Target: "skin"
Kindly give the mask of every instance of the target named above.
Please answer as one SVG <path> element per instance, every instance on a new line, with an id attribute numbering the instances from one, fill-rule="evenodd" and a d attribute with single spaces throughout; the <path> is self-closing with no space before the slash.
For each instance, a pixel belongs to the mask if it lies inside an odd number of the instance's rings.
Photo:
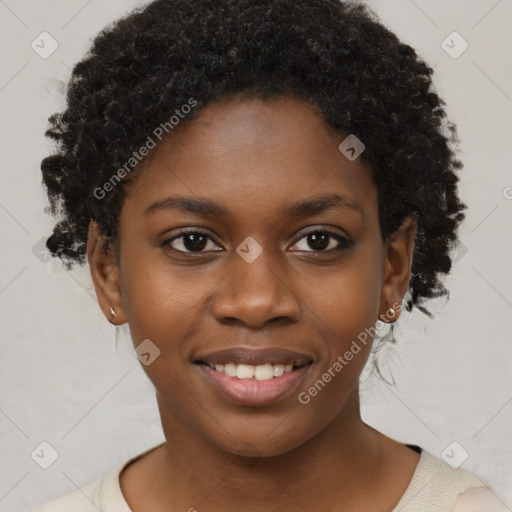
<path id="1" fill-rule="evenodd" d="M 241 507 L 246 511 L 374 511 L 390 511 L 406 491 L 420 455 L 363 423 L 360 414 L 358 380 L 371 349 L 369 342 L 306 406 L 299 402 L 296 395 L 312 386 L 348 349 L 355 338 L 395 304 L 401 304 L 409 283 L 416 224 L 408 218 L 397 233 L 383 243 L 379 229 L 377 193 L 369 167 L 359 158 L 350 162 L 337 148 L 345 137 L 332 129 L 315 108 L 302 101 L 288 97 L 266 101 L 240 95 L 207 106 L 191 123 L 183 123 L 166 141 L 153 150 L 129 188 L 120 216 L 119 241 L 105 254 L 101 249 L 104 239 L 95 223 L 90 223 L 88 257 L 99 304 L 108 320 L 117 325 L 128 322 L 135 347 L 148 338 L 160 349 L 160 356 L 143 369 L 154 385 L 166 443 L 130 465 L 119 476 L 124 497 L 134 512 L 190 510 L 218 512 Z M 214 389 L 193 361 L 196 356 L 234 346 L 279 347 L 308 354 L 314 361 L 296 391 L 269 406 L 252 407 L 234 404 Z M 150 205 L 173 195 L 209 199 L 229 210 L 226 216 L 215 216 L 164 207 L 145 214 Z M 348 198 L 360 208 L 335 207 L 316 213 L 288 215 L 283 212 L 288 203 L 334 194 Z M 340 251 L 320 250 L 307 234 L 327 229 L 354 242 Z M 180 237 L 166 246 L 162 244 L 185 228 L 199 228 L 210 236 L 196 251 Z M 249 235 L 263 248 L 260 257 L 248 264 L 235 250 Z M 334 237 L 329 237 L 327 250 L 340 246 Z M 399 309 L 385 321 L 397 321 Z"/>

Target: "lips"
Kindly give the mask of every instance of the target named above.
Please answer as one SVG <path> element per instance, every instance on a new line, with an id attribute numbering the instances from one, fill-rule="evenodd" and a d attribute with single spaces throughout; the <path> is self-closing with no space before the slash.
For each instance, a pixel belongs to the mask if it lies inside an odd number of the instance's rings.
<path id="1" fill-rule="evenodd" d="M 232 363 L 238 365 L 242 364 L 255 366 L 268 364 L 275 365 L 287 365 L 291 364 L 296 367 L 303 366 L 312 362 L 314 358 L 309 355 L 275 347 L 254 349 L 253 348 L 236 347 L 198 356 L 195 361 L 197 363 L 204 363 L 212 367 L 216 365 Z"/>
<path id="2" fill-rule="evenodd" d="M 197 367 L 215 391 L 231 402 L 239 405 L 256 406 L 265 406 L 289 396 L 300 385 L 313 363 L 313 357 L 309 355 L 279 348 L 269 348 L 253 349 L 238 347 L 202 355 L 194 361 Z M 229 368 L 235 372 L 225 372 Z M 272 375 L 268 371 L 271 367 Z"/>

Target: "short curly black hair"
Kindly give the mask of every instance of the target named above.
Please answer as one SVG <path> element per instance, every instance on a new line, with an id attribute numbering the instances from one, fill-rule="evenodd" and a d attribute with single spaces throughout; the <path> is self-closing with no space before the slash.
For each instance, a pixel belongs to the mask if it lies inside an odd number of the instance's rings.
<path id="1" fill-rule="evenodd" d="M 190 122 L 204 106 L 231 95 L 246 93 L 263 99 L 291 95 L 317 105 L 328 123 L 341 134 L 356 134 L 366 147 L 360 158 L 372 168 L 372 177 L 378 191 L 379 221 L 383 240 L 396 231 L 407 216 L 417 216 L 418 224 L 406 310 L 411 311 L 414 306 L 432 316 L 421 304 L 425 299 L 449 294 L 439 278 L 450 271 L 452 263 L 450 252 L 457 241 L 457 230 L 466 207 L 457 196 L 457 171 L 463 168 L 451 144 L 458 141 L 456 126 L 446 119 L 445 102 L 433 91 L 432 68 L 419 58 L 414 49 L 400 41 L 395 34 L 381 24 L 376 14 L 367 5 L 336 0 L 156 0 L 113 23 L 98 34 L 85 58 L 74 67 L 68 87 L 66 111 L 52 115 L 47 135 L 56 141 L 55 153 L 42 160 L 41 169 L 50 204 L 46 211 L 59 218 L 46 244 L 52 255 L 60 258 L 69 270 L 74 262 L 85 263 L 89 222 L 96 221 L 109 242 L 116 240 L 123 193 L 136 168 L 102 200 L 93 192 L 104 185 L 147 140 L 148 136 L 193 97 L 198 105 L 183 122 Z"/>

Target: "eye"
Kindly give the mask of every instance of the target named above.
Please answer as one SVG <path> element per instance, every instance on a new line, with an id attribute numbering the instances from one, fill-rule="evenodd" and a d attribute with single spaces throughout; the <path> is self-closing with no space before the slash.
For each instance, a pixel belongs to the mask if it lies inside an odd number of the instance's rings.
<path id="1" fill-rule="evenodd" d="M 202 231 L 195 230 L 182 232 L 172 238 L 165 240 L 162 244 L 163 247 L 168 247 L 175 251 L 185 253 L 199 253 L 222 250 L 214 248 L 216 245 L 208 234 Z M 299 245 L 303 239 L 307 241 L 302 245 L 309 245 L 312 249 L 311 251 L 304 247 L 298 251 L 313 252 L 324 252 L 339 251 L 350 248 L 353 245 L 353 241 L 337 233 L 324 229 L 318 229 L 305 234 L 295 245 Z M 214 246 L 207 249 L 209 240 Z"/>
<path id="2" fill-rule="evenodd" d="M 353 244 L 353 241 L 337 233 L 323 229 L 318 229 L 314 231 L 311 231 L 301 238 L 295 245 L 299 245 L 302 240 L 306 240 L 303 246 L 308 245 L 313 249 L 310 251 L 304 248 L 298 250 L 309 252 L 321 252 L 339 251 L 350 248 Z"/>
<path id="3" fill-rule="evenodd" d="M 188 231 L 182 232 L 176 236 L 166 240 L 162 244 L 163 247 L 169 247 L 177 252 L 194 253 L 209 252 L 204 250 L 207 246 L 209 241 L 213 241 L 207 233 L 195 230 L 197 231 Z"/>

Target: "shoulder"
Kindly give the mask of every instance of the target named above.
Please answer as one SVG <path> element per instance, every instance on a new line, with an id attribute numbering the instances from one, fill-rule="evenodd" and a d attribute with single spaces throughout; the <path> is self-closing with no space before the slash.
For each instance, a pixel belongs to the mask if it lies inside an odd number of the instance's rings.
<path id="1" fill-rule="evenodd" d="M 488 512 L 512 512 L 492 491 L 489 487 L 484 487 L 480 488 L 471 488 L 458 495 L 453 512 L 479 512 L 483 511 Z"/>
<path id="2" fill-rule="evenodd" d="M 452 468 L 449 464 L 426 451 L 422 450 L 419 463 L 407 490 L 393 512 L 422 512 L 426 510 L 430 512 L 510 512 L 505 506 L 493 493 L 486 483 L 471 472 L 461 468 Z"/>
<path id="3" fill-rule="evenodd" d="M 132 512 L 125 500 L 120 485 L 119 477 L 123 469 L 130 464 L 163 445 L 164 441 L 134 456 L 115 467 L 103 476 L 81 487 L 73 490 L 44 504 L 30 510 L 28 512 L 98 512 L 98 510 L 105 512 Z"/>
<path id="4" fill-rule="evenodd" d="M 101 510 L 105 512 L 112 510 L 109 500 L 115 499 L 116 482 L 122 469 L 128 461 L 111 470 L 103 476 L 81 487 L 73 490 L 39 506 L 30 510 L 29 512 L 68 512 L 71 510 L 74 512 L 97 512 Z M 117 510 L 124 512 L 124 509 L 115 509 Z"/>

